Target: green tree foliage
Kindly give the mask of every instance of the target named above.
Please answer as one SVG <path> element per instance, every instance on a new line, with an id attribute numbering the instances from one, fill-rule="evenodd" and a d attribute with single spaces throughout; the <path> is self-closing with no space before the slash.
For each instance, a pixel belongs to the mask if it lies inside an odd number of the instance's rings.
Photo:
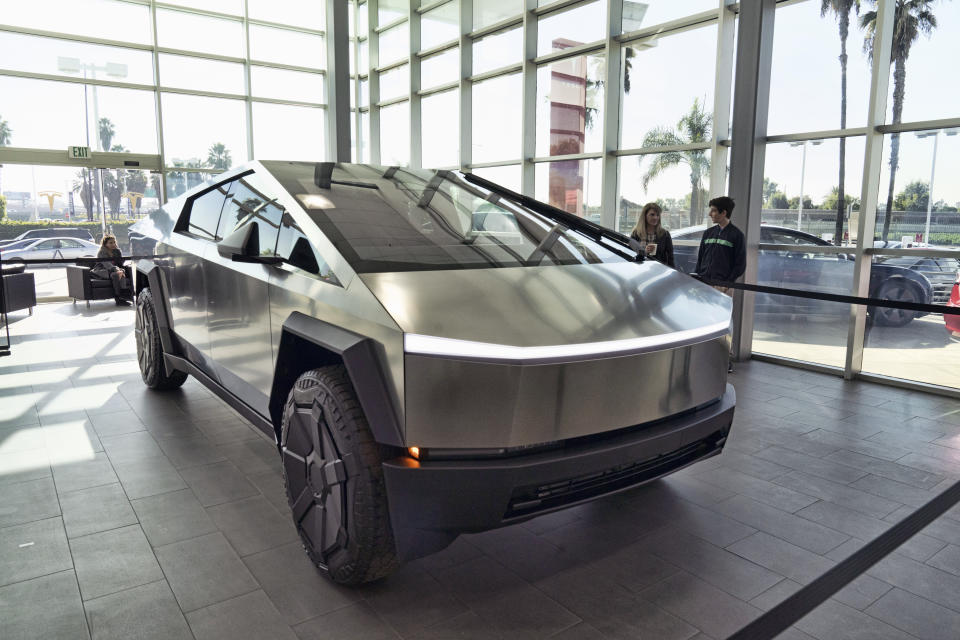
<path id="1" fill-rule="evenodd" d="M 847 65 L 848 59 L 846 49 L 847 38 L 849 34 L 850 14 L 853 9 L 859 15 L 860 5 L 860 0 L 821 0 L 821 18 L 832 12 L 837 17 L 841 48 L 841 52 L 839 57 L 841 72 L 840 129 L 846 128 L 847 103 Z M 845 207 L 841 204 L 847 200 L 844 192 L 845 176 L 845 154 L 846 138 L 840 137 L 839 142 L 839 168 L 838 193 L 835 204 L 837 213 L 834 237 L 837 245 L 842 244 Z"/>
<path id="2" fill-rule="evenodd" d="M 648 167 L 642 178 L 643 187 L 646 191 L 650 183 L 666 170 L 674 166 L 685 164 L 690 168 L 691 197 L 689 221 L 690 225 L 699 224 L 701 215 L 703 195 L 703 179 L 710 171 L 710 161 L 706 150 L 702 149 L 675 151 L 639 156 L 638 160 L 642 169 L 645 158 L 651 158 Z M 712 134 L 712 115 L 705 111 L 699 100 L 695 99 L 690 111 L 681 117 L 675 129 L 660 126 L 648 131 L 643 138 L 642 147 L 675 146 L 701 142 L 710 142 Z"/>
<path id="3" fill-rule="evenodd" d="M 773 195 L 779 191 L 779 187 L 778 183 L 776 183 L 765 177 L 763 180 L 762 194 L 764 203 L 768 202 Z"/>
<path id="4" fill-rule="evenodd" d="M 786 209 L 790 208 L 788 199 L 783 192 L 778 191 L 771 194 L 766 203 L 766 207 L 770 209 Z"/>
<path id="5" fill-rule="evenodd" d="M 811 210 L 816 208 L 809 196 L 805 195 L 803 201 L 803 210 Z M 800 201 L 798 195 L 789 199 L 787 209 L 798 209 Z"/>
<path id="6" fill-rule="evenodd" d="M 837 210 L 839 201 L 839 191 L 838 187 L 834 186 L 829 194 L 825 198 L 821 206 L 822 209 L 827 210 Z M 849 195 L 845 194 L 844 197 L 844 201 L 843 210 L 846 211 L 849 206 L 852 205 L 854 209 L 859 209 L 860 204 L 860 200 Z"/>
<path id="7" fill-rule="evenodd" d="M 93 216 L 95 199 L 100 197 L 98 181 L 96 180 L 92 170 L 81 169 L 76 175 L 72 187 L 73 191 L 79 193 L 82 202 L 86 211 L 88 221 L 93 221 Z"/>
<path id="8" fill-rule="evenodd" d="M 4 220 L 6 216 L 7 205 L 7 201 L 6 196 L 0 195 L 0 221 Z"/>
<path id="9" fill-rule="evenodd" d="M 98 135 L 102 150 L 107 151 L 113 150 L 111 145 L 113 138 L 116 134 L 115 125 L 107 118 L 100 118 L 98 125 Z"/>
<path id="10" fill-rule="evenodd" d="M 903 191 L 896 195 L 893 201 L 893 210 L 902 211 L 926 211 L 928 206 L 929 196 L 929 184 L 921 181 L 913 181 L 907 185 Z"/>
<path id="11" fill-rule="evenodd" d="M 937 21 L 931 9 L 935 0 L 895 0 L 893 39 L 890 56 L 890 62 L 894 68 L 893 115 L 891 124 L 897 124 L 901 122 L 905 92 L 906 69 L 905 65 L 913 43 L 923 34 L 929 36 L 937 26 Z M 888 239 L 892 210 L 894 202 L 894 189 L 899 157 L 900 133 L 893 133 L 890 137 L 890 178 L 886 203 L 886 212 L 881 236 L 884 241 Z M 861 16 L 860 24 L 866 30 L 864 50 L 873 62 L 876 37 L 877 12 L 875 8 Z M 869 0 L 872 5 L 876 8 L 878 0 Z"/>
<path id="12" fill-rule="evenodd" d="M 208 151 L 207 166 L 221 170 L 228 170 L 232 165 L 231 153 L 224 144 L 219 142 L 212 145 Z"/>

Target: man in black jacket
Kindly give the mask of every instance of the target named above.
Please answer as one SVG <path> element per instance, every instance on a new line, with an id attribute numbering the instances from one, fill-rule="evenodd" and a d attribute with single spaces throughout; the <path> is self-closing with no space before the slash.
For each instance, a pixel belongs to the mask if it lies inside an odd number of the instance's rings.
<path id="1" fill-rule="evenodd" d="M 715 225 L 704 232 L 701 240 L 695 272 L 701 278 L 709 282 L 733 282 L 744 273 L 746 264 L 745 238 L 742 232 L 729 221 L 735 205 L 734 201 L 725 195 L 710 200 L 709 216 Z M 728 295 L 733 295 L 729 287 L 715 285 L 716 289 Z"/>

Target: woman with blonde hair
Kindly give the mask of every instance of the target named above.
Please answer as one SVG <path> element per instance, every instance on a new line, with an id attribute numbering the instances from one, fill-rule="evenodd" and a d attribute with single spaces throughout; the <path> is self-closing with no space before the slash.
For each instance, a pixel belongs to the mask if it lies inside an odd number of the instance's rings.
<path id="1" fill-rule="evenodd" d="M 630 237 L 637 241 L 643 248 L 643 253 L 646 258 L 655 260 L 675 269 L 673 245 L 670 233 L 662 227 L 661 222 L 662 208 L 655 202 L 650 202 L 644 205 L 636 225 L 630 233 Z"/>

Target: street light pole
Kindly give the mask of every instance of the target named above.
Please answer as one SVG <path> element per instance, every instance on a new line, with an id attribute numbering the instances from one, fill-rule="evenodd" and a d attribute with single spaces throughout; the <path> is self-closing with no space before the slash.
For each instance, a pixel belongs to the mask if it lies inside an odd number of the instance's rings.
<path id="1" fill-rule="evenodd" d="M 923 242 L 930 244 L 930 228 L 932 213 L 933 195 L 933 191 L 938 144 L 939 135 L 942 131 L 948 136 L 955 136 L 960 130 L 953 128 L 947 129 L 915 133 L 916 137 L 920 139 L 932 136 L 934 140 L 931 165 L 931 174 L 928 192 L 928 202 L 925 225 L 925 229 L 923 237 Z"/>
<path id="2" fill-rule="evenodd" d="M 807 145 L 807 141 L 803 141 L 802 144 L 801 169 L 800 184 L 800 192 L 798 208 L 797 229 L 799 232 L 801 229 L 803 206 L 804 185 L 805 169 L 805 161 Z"/>

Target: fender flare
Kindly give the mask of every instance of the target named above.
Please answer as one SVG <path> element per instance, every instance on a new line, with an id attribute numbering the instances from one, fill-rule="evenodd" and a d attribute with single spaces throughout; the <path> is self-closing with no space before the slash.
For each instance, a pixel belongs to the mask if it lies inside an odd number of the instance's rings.
<path id="1" fill-rule="evenodd" d="M 404 447 L 403 432 L 396 408 L 388 388 L 385 370 L 382 364 L 384 357 L 380 344 L 372 339 L 295 311 L 286 320 L 283 324 L 269 403 L 270 416 L 277 431 L 277 442 L 281 441 L 279 431 L 288 392 L 300 374 L 315 367 L 341 362 L 345 366 L 362 409 L 376 441 L 381 444 Z"/>
<path id="2" fill-rule="evenodd" d="M 162 349 L 164 353 L 172 355 L 180 355 L 174 344 L 172 336 L 172 317 L 169 306 L 169 291 L 163 271 L 152 259 L 141 259 L 136 263 L 134 288 L 137 293 L 144 288 L 150 288 L 153 294 Z M 145 279 L 145 283 L 141 284 L 141 277 Z M 168 370 L 168 375 L 172 372 Z"/>

